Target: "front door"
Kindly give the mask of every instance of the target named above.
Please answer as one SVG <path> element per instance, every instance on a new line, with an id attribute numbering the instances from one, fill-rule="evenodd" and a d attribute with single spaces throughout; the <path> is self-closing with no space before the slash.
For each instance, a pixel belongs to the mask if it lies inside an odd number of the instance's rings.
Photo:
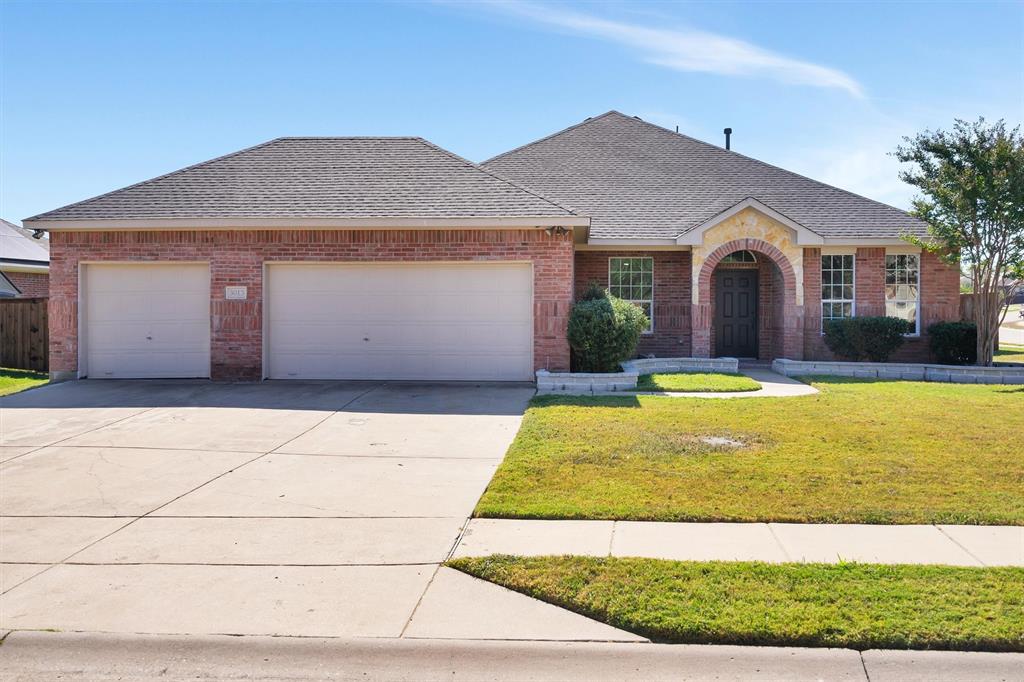
<path id="1" fill-rule="evenodd" d="M 716 272 L 715 316 L 716 348 L 716 357 L 754 358 L 758 357 L 757 330 L 757 300 L 758 270 L 754 269 L 724 269 Z"/>

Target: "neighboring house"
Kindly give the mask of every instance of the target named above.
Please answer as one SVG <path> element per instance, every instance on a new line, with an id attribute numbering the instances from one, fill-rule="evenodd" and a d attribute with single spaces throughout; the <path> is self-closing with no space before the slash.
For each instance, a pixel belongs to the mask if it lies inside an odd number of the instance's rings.
<path id="1" fill-rule="evenodd" d="M 593 280 L 644 307 L 653 319 L 640 351 L 664 356 L 827 357 L 821 338 L 822 316 L 899 314 L 921 331 L 933 320 L 958 318 L 958 272 L 899 239 L 905 233 L 924 234 L 924 225 L 903 212 L 613 111 L 477 166 L 418 138 L 282 138 L 31 218 L 25 225 L 51 231 L 53 258 L 50 312 L 51 370 L 55 377 L 149 377 L 530 380 L 535 369 L 568 370 L 567 318 L 575 294 Z M 915 334 L 901 357 L 925 359 L 927 345 Z"/>
<path id="2" fill-rule="evenodd" d="M 44 237 L 38 239 L 33 236 L 33 231 L 19 227 L 5 220 L 0 220 L 0 297 L 47 297 L 49 290 L 49 240 Z"/>

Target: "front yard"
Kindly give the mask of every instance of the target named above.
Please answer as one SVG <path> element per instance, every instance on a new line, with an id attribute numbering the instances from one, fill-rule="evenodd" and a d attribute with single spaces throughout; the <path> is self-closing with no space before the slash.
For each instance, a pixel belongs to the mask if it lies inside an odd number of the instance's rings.
<path id="1" fill-rule="evenodd" d="M 451 560 L 450 565 L 470 574 L 661 642 L 796 646 L 1024 651 L 1024 569 L 862 564 L 774 564 L 739 562 L 682 562 L 634 558 L 524 557 L 499 556 Z"/>
<path id="2" fill-rule="evenodd" d="M 611 519 L 675 521 L 760 521 L 878 523 L 1024 524 L 1024 457 L 1020 457 L 1024 425 L 1024 386 L 955 385 L 935 383 L 869 381 L 829 377 L 812 380 L 822 393 L 806 397 L 715 400 L 645 396 L 575 398 L 548 396 L 535 398 L 507 455 L 475 511 L 480 517 Z"/>
<path id="3" fill-rule="evenodd" d="M 49 377 L 44 373 L 34 372 L 25 370 L 7 369 L 0 369 L 0 396 L 12 394 L 47 383 Z"/>

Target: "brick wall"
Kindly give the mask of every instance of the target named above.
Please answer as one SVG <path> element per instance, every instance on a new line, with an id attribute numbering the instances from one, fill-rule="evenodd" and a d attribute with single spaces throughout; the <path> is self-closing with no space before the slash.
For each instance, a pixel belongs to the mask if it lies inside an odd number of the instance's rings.
<path id="1" fill-rule="evenodd" d="M 938 321 L 954 321 L 959 319 L 959 269 L 945 264 L 934 254 L 925 251 L 921 256 L 920 292 L 921 336 L 908 338 L 890 360 L 902 362 L 930 362 L 926 329 L 931 324 Z M 885 314 L 885 248 L 881 247 L 857 248 L 855 260 L 856 316 L 880 316 Z M 805 359 L 830 360 L 834 357 L 825 345 L 820 331 L 821 323 L 820 249 L 805 249 L 804 256 L 805 300 Z"/>
<path id="2" fill-rule="evenodd" d="M 78 275 L 79 261 L 208 261 L 211 269 L 211 370 L 213 379 L 257 380 L 262 377 L 262 276 L 264 261 L 532 261 L 534 270 L 534 367 L 562 371 L 569 369 L 569 352 L 565 334 L 573 293 L 573 249 L 571 236 L 549 236 L 541 230 L 270 230 L 222 231 L 104 232 L 55 232 L 51 235 L 50 360 L 51 372 L 73 372 L 77 370 L 78 343 Z M 224 300 L 224 286 L 241 285 L 248 286 L 248 301 Z"/>
<path id="3" fill-rule="evenodd" d="M 690 251 L 577 251 L 575 257 L 575 287 L 577 296 L 593 281 L 604 287 L 609 285 L 609 257 L 653 257 L 654 305 L 654 330 L 652 334 L 643 336 L 638 349 L 639 354 L 654 354 L 661 357 L 688 357 L 691 351 L 690 311 L 691 307 Z"/>
<path id="4" fill-rule="evenodd" d="M 49 294 L 49 275 L 46 273 L 29 273 L 4 271 L 4 275 L 21 291 L 20 297 L 47 297 Z"/>

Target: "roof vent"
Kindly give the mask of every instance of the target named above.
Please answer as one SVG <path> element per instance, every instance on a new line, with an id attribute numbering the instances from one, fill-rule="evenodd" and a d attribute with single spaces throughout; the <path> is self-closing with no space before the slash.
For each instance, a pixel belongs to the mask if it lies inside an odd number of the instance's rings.
<path id="1" fill-rule="evenodd" d="M 725 140 L 725 150 L 731 150 L 731 144 L 730 140 L 732 132 L 733 132 L 731 127 L 726 127 L 728 128 L 724 128 Z"/>

